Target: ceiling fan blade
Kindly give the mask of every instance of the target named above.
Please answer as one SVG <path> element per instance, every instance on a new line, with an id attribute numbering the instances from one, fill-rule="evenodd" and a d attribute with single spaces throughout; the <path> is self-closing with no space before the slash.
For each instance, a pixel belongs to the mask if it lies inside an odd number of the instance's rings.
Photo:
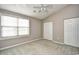
<path id="1" fill-rule="evenodd" d="M 45 8 L 52 8 L 54 6 L 52 5 L 42 5 L 40 6 L 35 6 L 32 8 L 38 8 L 36 9 Z"/>
<path id="2" fill-rule="evenodd" d="M 40 8 L 42 7 L 36 6 L 32 7 L 35 8 Z"/>

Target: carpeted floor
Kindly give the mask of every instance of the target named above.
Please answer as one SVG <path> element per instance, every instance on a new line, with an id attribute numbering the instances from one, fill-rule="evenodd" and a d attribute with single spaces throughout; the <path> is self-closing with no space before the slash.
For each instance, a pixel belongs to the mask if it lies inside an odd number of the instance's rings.
<path id="1" fill-rule="evenodd" d="M 3 55 L 70 55 L 75 54 L 73 55 L 78 54 L 79 54 L 79 48 L 77 48 L 65 45 L 57 44 L 51 41 L 42 39 L 40 40 L 39 40 L 28 43 L 18 46 L 4 50 L 0 51 L 0 54 Z"/>

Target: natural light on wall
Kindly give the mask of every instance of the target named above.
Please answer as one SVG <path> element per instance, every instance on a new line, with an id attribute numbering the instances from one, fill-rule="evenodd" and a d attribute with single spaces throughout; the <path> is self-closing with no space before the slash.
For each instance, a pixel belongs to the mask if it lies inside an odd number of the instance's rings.
<path id="1" fill-rule="evenodd" d="M 0 35 L 1 37 L 14 36 L 25 35 L 29 35 L 29 20 L 25 19 L 17 18 L 6 16 L 1 16 L 1 20 L 0 25 L 1 23 L 0 28 L 1 32 L 0 30 L 1 34 Z"/>

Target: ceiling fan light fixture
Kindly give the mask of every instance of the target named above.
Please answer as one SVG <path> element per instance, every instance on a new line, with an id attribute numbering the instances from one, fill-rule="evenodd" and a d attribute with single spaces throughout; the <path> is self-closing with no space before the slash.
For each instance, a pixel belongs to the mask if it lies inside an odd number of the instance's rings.
<path id="1" fill-rule="evenodd" d="M 47 9 L 51 8 L 49 7 L 53 5 L 43 4 L 38 5 L 36 6 L 35 4 L 34 8 L 33 6 L 34 10 L 33 12 L 35 13 L 39 13 L 43 14 L 43 15 L 48 13 L 49 10 Z"/>

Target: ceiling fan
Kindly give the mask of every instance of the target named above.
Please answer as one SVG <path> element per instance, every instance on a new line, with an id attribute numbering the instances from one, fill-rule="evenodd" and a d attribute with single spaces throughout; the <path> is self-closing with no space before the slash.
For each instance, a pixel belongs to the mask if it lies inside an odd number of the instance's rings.
<path id="1" fill-rule="evenodd" d="M 53 6 L 50 4 L 39 4 L 36 6 L 33 7 L 36 8 L 49 8 Z"/>
<path id="2" fill-rule="evenodd" d="M 49 4 L 40 4 L 32 7 L 34 8 L 33 12 L 38 13 L 44 13 L 48 12 L 48 9 L 53 7 L 53 5 Z"/>

